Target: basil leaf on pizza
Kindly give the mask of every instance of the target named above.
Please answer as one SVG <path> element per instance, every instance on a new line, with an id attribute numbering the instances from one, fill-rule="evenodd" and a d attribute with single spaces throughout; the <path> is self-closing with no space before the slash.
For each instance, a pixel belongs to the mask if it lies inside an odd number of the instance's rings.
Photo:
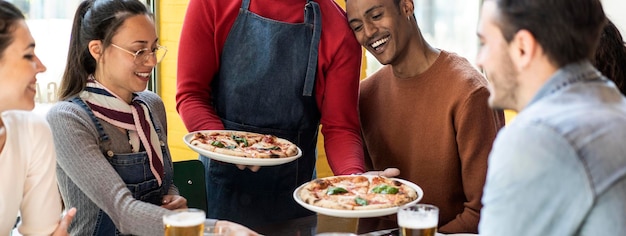
<path id="1" fill-rule="evenodd" d="M 367 200 L 364 199 L 358 196 L 355 199 L 355 203 L 362 206 L 368 205 L 368 204 Z"/>
<path id="2" fill-rule="evenodd" d="M 327 194 L 330 195 L 339 194 L 343 193 L 347 193 L 348 191 L 345 189 L 341 187 L 330 187 L 329 189 L 328 187 Z"/>
<path id="3" fill-rule="evenodd" d="M 231 138 L 238 144 L 242 144 L 242 147 L 248 147 L 249 145 L 247 139 L 244 137 L 234 136 L 236 135 L 231 135 Z"/>
<path id="4" fill-rule="evenodd" d="M 211 144 L 212 145 L 219 148 L 223 148 L 225 147 L 224 144 L 218 141 L 212 141 Z"/>
<path id="5" fill-rule="evenodd" d="M 374 187 L 372 190 L 372 192 L 376 193 L 385 194 L 395 194 L 398 192 L 398 188 L 392 187 L 388 185 L 381 185 Z"/>

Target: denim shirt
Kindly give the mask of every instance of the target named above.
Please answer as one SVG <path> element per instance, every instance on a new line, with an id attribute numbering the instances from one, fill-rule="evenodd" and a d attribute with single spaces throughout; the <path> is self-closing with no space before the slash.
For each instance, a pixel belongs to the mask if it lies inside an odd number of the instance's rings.
<path id="1" fill-rule="evenodd" d="M 484 205 L 482 209 L 479 230 L 480 235 L 626 235 L 626 100 L 613 83 L 604 77 L 587 61 L 567 65 L 556 72 L 511 123 L 499 132 L 489 157 L 487 178 L 482 201 Z"/>

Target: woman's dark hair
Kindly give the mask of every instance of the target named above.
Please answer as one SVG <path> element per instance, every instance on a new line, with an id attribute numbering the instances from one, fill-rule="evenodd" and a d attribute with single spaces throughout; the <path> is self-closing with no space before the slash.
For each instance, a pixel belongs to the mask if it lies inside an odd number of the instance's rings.
<path id="1" fill-rule="evenodd" d="M 499 26 L 506 41 L 511 42 L 515 34 L 520 30 L 527 30 L 533 35 L 552 62 L 559 67 L 585 59 L 592 59 L 600 37 L 600 33 L 606 22 L 606 18 L 600 0 L 494 0 L 497 6 Z"/>
<path id="2" fill-rule="evenodd" d="M 66 66 L 60 86 L 59 97 L 62 100 L 66 99 L 81 92 L 85 87 L 89 75 L 95 72 L 97 62 L 91 55 L 87 46 L 91 40 L 102 40 L 103 52 L 111 43 L 111 41 L 117 30 L 124 22 L 128 18 L 137 15 L 145 14 L 150 15 L 145 5 L 137 0 L 85 0 L 79 5 L 74 17 Z"/>
<path id="3" fill-rule="evenodd" d="M 4 1 L 0 1 L 0 58 L 2 58 L 4 54 L 5 49 L 12 43 L 14 39 L 12 34 L 15 29 L 15 23 L 21 20 L 24 20 L 25 18 L 21 11 L 11 3 Z"/>
<path id="4" fill-rule="evenodd" d="M 622 94 L 626 95 L 626 45 L 617 27 L 610 21 L 603 29 L 600 40 L 595 55 L 594 64 L 598 70 L 599 70 L 607 77 L 615 82 Z"/>

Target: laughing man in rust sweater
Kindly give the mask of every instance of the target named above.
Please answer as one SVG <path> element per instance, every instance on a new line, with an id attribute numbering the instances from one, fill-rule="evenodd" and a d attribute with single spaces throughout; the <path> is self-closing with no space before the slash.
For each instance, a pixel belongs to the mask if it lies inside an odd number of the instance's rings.
<path id="1" fill-rule="evenodd" d="M 456 54 L 431 47 L 423 38 L 413 14 L 414 6 L 412 0 L 378 0 L 362 1 L 348 0 L 347 5 L 348 20 L 359 42 L 385 66 L 365 80 L 361 82 L 359 104 L 362 132 L 366 149 L 366 163 L 368 168 L 381 169 L 388 167 L 398 167 L 401 172 L 399 178 L 410 180 L 423 188 L 424 196 L 421 202 L 435 205 L 440 208 L 439 232 L 446 233 L 476 232 L 480 215 L 482 193 L 487 167 L 487 159 L 494 139 L 498 131 L 504 124 L 503 112 L 490 109 L 487 102 L 489 95 L 485 78 L 465 59 Z M 375 228 L 397 228 L 394 216 L 362 219 L 359 223 L 359 232 L 368 232 Z"/>

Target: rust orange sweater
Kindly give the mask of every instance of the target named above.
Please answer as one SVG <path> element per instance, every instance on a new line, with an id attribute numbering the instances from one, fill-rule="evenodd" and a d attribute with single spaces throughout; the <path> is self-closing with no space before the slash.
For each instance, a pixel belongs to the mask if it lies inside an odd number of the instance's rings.
<path id="1" fill-rule="evenodd" d="M 398 167 L 401 171 L 399 178 L 410 180 L 423 188 L 424 196 L 421 202 L 437 205 L 440 209 L 439 231 L 444 233 L 477 232 L 482 193 L 487 167 L 487 159 L 497 132 L 504 124 L 503 112 L 490 109 L 487 102 L 489 94 L 486 80 L 467 60 L 453 53 L 442 51 L 439 57 L 427 71 L 413 78 L 401 79 L 394 77 L 391 66 L 385 66 L 361 83 L 359 103 L 362 130 L 366 147 L 366 166 L 374 170 L 382 170 L 389 167 Z M 383 228 L 397 227 L 394 216 L 377 219 L 378 223 L 361 221 L 360 225 L 368 224 L 372 227 Z"/>

